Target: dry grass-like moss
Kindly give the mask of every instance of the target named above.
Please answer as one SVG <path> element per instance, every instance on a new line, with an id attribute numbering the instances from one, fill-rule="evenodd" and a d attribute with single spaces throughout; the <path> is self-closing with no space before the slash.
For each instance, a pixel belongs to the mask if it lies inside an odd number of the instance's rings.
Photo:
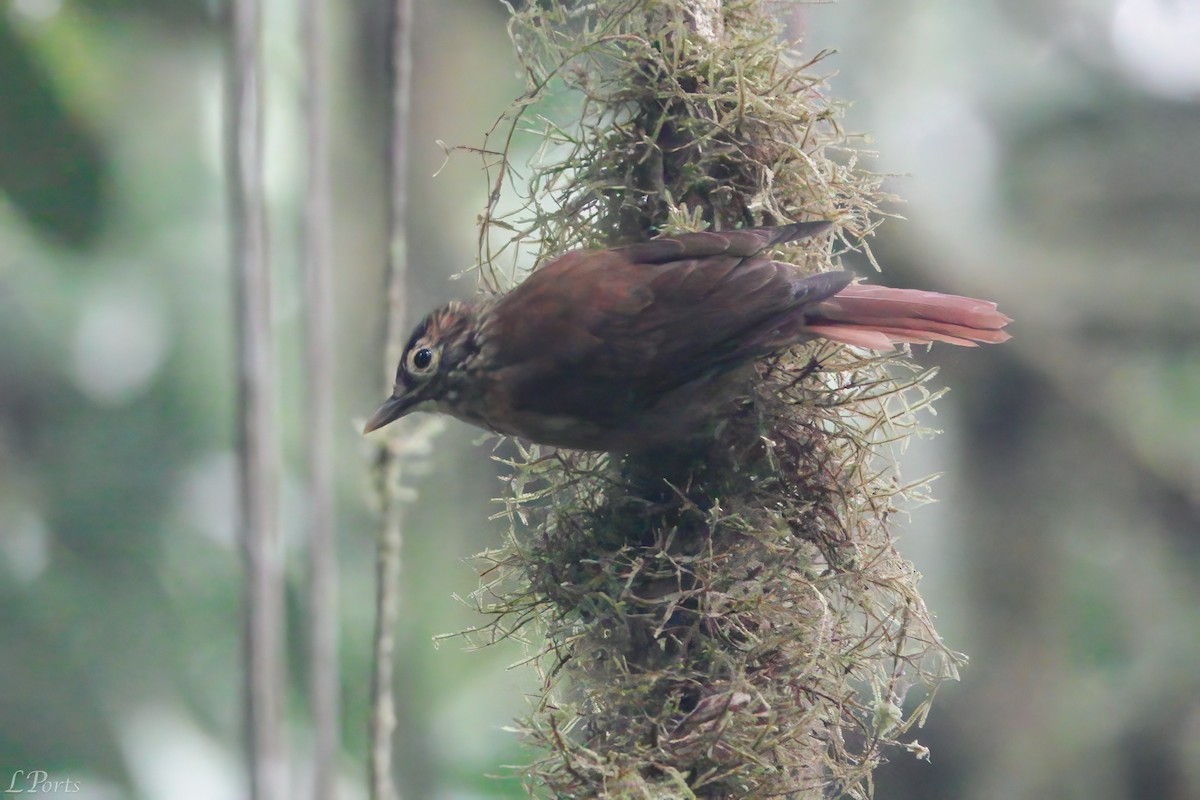
<path id="1" fill-rule="evenodd" d="M 490 620 L 472 633 L 484 639 L 535 632 L 530 662 L 541 671 L 544 691 L 518 729 L 540 752 L 524 770 L 531 791 L 557 797 L 684 798 L 870 796 L 872 771 L 890 749 L 922 750 L 908 732 L 923 719 L 938 683 L 954 676 L 962 657 L 943 647 L 916 588 L 918 574 L 893 548 L 887 522 L 924 490 L 899 482 L 892 453 L 919 428 L 915 414 L 932 399 L 927 378 L 900 355 L 865 355 L 829 344 L 800 347 L 755 366 L 710 443 L 687 451 L 619 458 L 530 447 L 511 460 L 503 513 L 513 524 L 507 546 L 481 556 L 489 565 L 475 601 Z M 784 255 L 808 271 L 835 268 L 845 248 L 862 249 L 879 216 L 879 177 L 859 168 L 815 69 L 821 58 L 798 62 L 779 39 L 779 26 L 760 2 L 725 0 L 717 26 L 693 9 L 715 4 L 658 0 L 602 0 L 590 3 L 543 2 L 512 13 L 511 29 L 530 89 L 497 124 L 484 151 L 493 190 L 481 240 L 484 287 L 496 292 L 509 284 L 502 265 L 524 247 L 544 258 L 572 247 L 644 239 L 662 231 L 734 227 L 802 219 L 836 219 L 841 236 L 837 248 L 785 248 Z M 522 130 L 535 134 L 540 147 L 521 175 L 510 159 Z M 517 210 L 501 215 L 500 198 L 521 197 Z M 581 101 L 576 114 L 563 113 L 564 98 Z M 924 689 L 906 704 L 911 686 Z"/>

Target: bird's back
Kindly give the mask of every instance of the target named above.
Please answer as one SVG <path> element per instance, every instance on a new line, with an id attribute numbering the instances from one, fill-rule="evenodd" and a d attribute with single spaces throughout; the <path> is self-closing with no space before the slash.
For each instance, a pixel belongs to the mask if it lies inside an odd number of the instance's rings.
<path id="1" fill-rule="evenodd" d="M 780 339 L 779 331 L 807 306 L 834 295 L 851 281 L 848 272 L 802 277 L 793 266 L 759 255 L 766 247 L 796 237 L 795 225 L 781 228 L 739 230 L 724 234 L 691 234 L 608 250 L 576 250 L 550 261 L 498 302 L 490 319 L 495 331 L 486 338 L 498 343 L 497 362 L 507 365 L 503 377 L 512 405 L 540 413 L 560 413 L 595 419 L 623 417 L 658 402 L 665 393 L 711 374 L 723 372 L 790 343 Z"/>

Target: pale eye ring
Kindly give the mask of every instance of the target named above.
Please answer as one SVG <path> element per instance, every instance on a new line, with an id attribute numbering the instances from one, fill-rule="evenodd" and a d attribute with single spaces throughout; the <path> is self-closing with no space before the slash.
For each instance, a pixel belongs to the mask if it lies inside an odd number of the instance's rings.
<path id="1" fill-rule="evenodd" d="M 438 355 L 436 351 L 428 347 L 419 347 L 411 351 L 408 358 L 408 362 L 410 371 L 415 374 L 426 374 L 431 372 L 436 368 L 438 360 Z"/>

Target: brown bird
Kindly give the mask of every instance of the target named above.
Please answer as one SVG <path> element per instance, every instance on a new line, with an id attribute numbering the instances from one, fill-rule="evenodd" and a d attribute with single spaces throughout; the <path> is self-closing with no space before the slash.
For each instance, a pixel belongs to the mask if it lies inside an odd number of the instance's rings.
<path id="1" fill-rule="evenodd" d="M 872 349 L 887 349 L 900 342 L 998 343 L 1010 338 L 1002 329 L 1010 320 L 990 302 L 930 292 L 856 285 L 850 272 L 829 272 L 808 276 L 763 254 L 769 247 L 821 234 L 832 226 L 828 221 L 718 232 L 691 233 L 605 250 L 574 250 L 545 263 L 503 297 L 467 303 L 453 302 L 432 312 L 415 328 L 397 370 L 393 394 L 364 425 L 366 434 L 416 410 L 443 412 L 482 428 L 546 444 L 594 451 L 629 452 L 678 443 L 703 433 L 740 383 L 732 376 L 757 359 L 815 337 Z"/>

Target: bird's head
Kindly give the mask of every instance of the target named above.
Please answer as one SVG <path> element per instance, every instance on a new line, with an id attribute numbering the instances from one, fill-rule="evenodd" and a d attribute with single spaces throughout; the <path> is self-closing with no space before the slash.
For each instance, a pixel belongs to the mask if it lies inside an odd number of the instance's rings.
<path id="1" fill-rule="evenodd" d="M 468 360 L 477 352 L 478 308 L 467 303 L 451 302 L 427 315 L 415 328 L 407 343 L 397 369 L 392 396 L 381 405 L 364 425 L 364 433 L 370 433 L 414 411 L 448 411 L 460 401 Z"/>

